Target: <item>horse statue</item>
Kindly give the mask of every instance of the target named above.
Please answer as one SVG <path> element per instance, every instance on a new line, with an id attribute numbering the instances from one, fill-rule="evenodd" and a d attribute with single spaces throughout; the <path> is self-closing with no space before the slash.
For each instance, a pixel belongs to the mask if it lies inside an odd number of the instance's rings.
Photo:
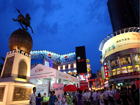
<path id="1" fill-rule="evenodd" d="M 15 18 L 17 19 L 13 18 L 13 21 L 19 22 L 19 23 L 22 28 L 23 29 L 27 30 L 28 28 L 28 26 L 31 30 L 33 34 L 33 30 L 30 24 L 30 22 L 31 18 L 29 14 L 27 13 L 25 17 L 18 9 L 16 9 L 19 14 L 17 18 Z"/>

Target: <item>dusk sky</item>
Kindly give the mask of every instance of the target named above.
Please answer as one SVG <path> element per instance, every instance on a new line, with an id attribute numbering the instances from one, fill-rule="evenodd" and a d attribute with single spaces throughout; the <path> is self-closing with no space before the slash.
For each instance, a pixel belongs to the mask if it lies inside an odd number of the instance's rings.
<path id="1" fill-rule="evenodd" d="M 5 57 L 7 51 L 9 51 L 8 44 L 8 40 L 11 33 L 15 30 L 19 28 L 19 24 L 15 22 L 12 21 L 12 18 L 17 18 L 18 14 L 15 8 L 17 8 L 24 14 L 29 13 L 31 17 L 31 25 L 34 31 L 32 35 L 33 41 L 33 50 L 46 50 L 61 54 L 65 54 L 67 53 L 74 52 L 76 46 L 83 46 L 83 44 L 86 48 L 86 52 L 87 58 L 89 58 L 91 62 L 92 70 L 94 73 L 98 70 L 100 69 L 100 57 L 101 53 L 99 50 L 99 46 L 101 42 L 108 34 L 112 33 L 112 28 L 108 12 L 107 4 L 107 0 L 0 0 L 0 56 L 4 56 Z"/>

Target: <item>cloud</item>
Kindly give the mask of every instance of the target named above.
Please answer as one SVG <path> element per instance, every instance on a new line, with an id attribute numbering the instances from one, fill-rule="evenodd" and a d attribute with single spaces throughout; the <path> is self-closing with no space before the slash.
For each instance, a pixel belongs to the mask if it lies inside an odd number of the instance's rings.
<path id="1" fill-rule="evenodd" d="M 28 11 L 31 16 L 31 26 L 33 27 L 34 33 L 32 36 L 33 37 L 34 45 L 34 49 L 40 50 L 41 49 L 46 49 L 48 50 L 57 52 L 62 54 L 62 53 L 74 51 L 74 46 L 84 45 L 88 46 L 87 49 L 87 54 L 89 59 L 91 59 L 91 64 L 96 68 L 94 70 L 98 68 L 99 70 L 99 65 L 98 63 L 99 59 L 100 52 L 98 50 L 99 45 L 101 40 L 106 36 L 106 34 L 111 32 L 111 27 L 106 4 L 106 0 L 105 1 L 95 0 L 0 0 L 0 19 L 1 23 L 0 32 L 1 38 L 0 36 L 1 44 L 0 49 L 4 50 L 0 52 L 0 54 L 5 54 L 8 49 L 8 36 L 9 38 L 11 32 L 19 27 L 19 23 L 12 22 L 11 18 L 15 18 L 19 15 L 18 14 L 15 9 L 15 8 L 19 8 L 23 14 L 26 14 Z M 98 65 L 98 66 L 97 68 L 93 65 Z"/>

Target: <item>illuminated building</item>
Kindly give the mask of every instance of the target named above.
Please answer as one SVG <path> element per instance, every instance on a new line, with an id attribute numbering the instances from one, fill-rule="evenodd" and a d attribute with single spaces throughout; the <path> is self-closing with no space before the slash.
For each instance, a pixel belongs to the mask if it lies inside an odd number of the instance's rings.
<path id="1" fill-rule="evenodd" d="M 40 51 L 31 51 L 32 62 L 31 60 L 32 67 L 37 64 L 41 64 L 46 65 L 50 67 L 54 68 L 62 72 L 67 73 L 71 75 L 76 76 L 77 72 L 76 67 L 75 52 L 61 55 L 59 54 L 44 50 Z"/>
<path id="2" fill-rule="evenodd" d="M 101 61 L 104 68 L 104 75 L 106 79 L 110 79 L 109 80 L 110 85 L 112 83 L 116 84 L 119 83 L 123 83 L 124 81 L 124 84 L 129 85 L 139 80 L 140 78 L 140 27 L 132 27 L 130 28 L 126 28 L 118 31 L 108 36 L 101 42 L 99 50 L 102 51 L 102 56 Z"/>
<path id="3" fill-rule="evenodd" d="M 31 66 L 33 67 L 38 64 L 41 64 L 46 65 L 50 67 L 54 68 L 64 73 L 67 73 L 73 76 L 77 76 L 78 75 L 77 71 L 76 60 L 76 56 L 75 52 L 70 53 L 61 55 L 59 54 L 44 50 L 40 51 L 33 51 L 29 52 L 31 53 L 31 58 L 32 58 L 31 62 Z M 87 58 L 87 72 L 84 77 L 86 77 L 85 80 L 86 80 L 88 76 L 90 76 L 91 69 L 90 68 L 89 60 Z"/>
<path id="4" fill-rule="evenodd" d="M 32 88 L 35 86 L 33 84 L 29 83 L 30 71 L 30 62 L 31 58 L 30 55 L 30 51 L 32 48 L 32 38 L 28 32 L 23 29 L 18 29 L 12 33 L 9 39 L 9 45 L 10 51 L 8 52 L 7 53 L 6 57 L 2 71 L 0 81 L 0 105 L 12 105 L 10 104 L 19 105 L 24 105 L 29 103 L 29 94 L 30 96 L 32 92 Z"/>

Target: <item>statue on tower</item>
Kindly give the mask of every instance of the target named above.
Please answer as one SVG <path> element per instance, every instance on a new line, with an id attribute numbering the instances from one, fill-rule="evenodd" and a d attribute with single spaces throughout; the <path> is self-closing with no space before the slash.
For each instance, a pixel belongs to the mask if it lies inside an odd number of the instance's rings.
<path id="1" fill-rule="evenodd" d="M 19 14 L 17 18 L 15 18 L 17 19 L 13 18 L 13 21 L 19 22 L 19 23 L 22 28 L 22 29 L 27 30 L 28 28 L 28 26 L 31 30 L 33 34 L 33 30 L 30 24 L 30 22 L 31 18 L 29 14 L 27 13 L 25 17 L 23 14 L 19 11 L 21 10 L 16 9 Z"/>

